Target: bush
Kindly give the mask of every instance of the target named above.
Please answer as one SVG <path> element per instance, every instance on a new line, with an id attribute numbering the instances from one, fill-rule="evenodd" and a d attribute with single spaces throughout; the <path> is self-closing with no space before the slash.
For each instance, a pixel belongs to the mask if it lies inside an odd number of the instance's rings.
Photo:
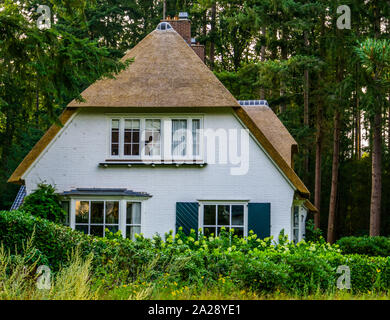
<path id="1" fill-rule="evenodd" d="M 381 236 L 373 237 L 364 236 L 362 237 L 357 237 L 352 236 L 348 237 L 344 237 L 340 239 L 336 242 L 339 246 L 342 251 L 347 254 L 358 254 L 372 256 L 380 256 L 385 257 L 390 256 L 390 238 Z"/>
<path id="2" fill-rule="evenodd" d="M 47 184 L 41 183 L 36 190 L 27 196 L 25 198 L 21 209 L 35 216 L 59 223 L 64 222 L 66 217 L 66 212 L 62 209 L 60 197 L 59 195 L 55 193 L 55 188 L 52 186 Z"/>
<path id="3" fill-rule="evenodd" d="M 352 291 L 388 290 L 390 286 L 390 257 L 371 257 L 356 255 L 343 255 L 338 247 L 325 243 L 302 242 L 296 244 L 284 240 L 277 244 L 270 238 L 262 240 L 252 233 L 245 239 L 235 236 L 229 231 L 218 237 L 206 237 L 192 230 L 190 235 L 186 236 L 180 231 L 174 236 L 172 232 L 166 234 L 164 241 L 158 234 L 149 240 L 138 234 L 134 241 L 113 235 L 108 238 L 102 238 L 85 235 L 69 228 L 29 214 L 22 211 L 11 212 L 0 212 L 0 242 L 12 253 L 23 252 L 25 242 L 34 233 L 30 247 L 39 252 L 54 272 L 68 266 L 69 258 L 76 249 L 79 253 L 81 258 L 85 260 L 92 255 L 91 268 L 95 285 L 107 291 L 129 283 L 152 283 L 154 287 L 179 293 L 174 285 L 179 284 L 183 287 L 208 288 L 223 286 L 225 291 L 234 289 L 251 290 L 258 293 L 279 291 L 287 293 L 307 294 L 319 292 L 332 292 L 336 290 L 336 280 L 339 276 L 336 271 L 338 266 L 347 265 L 351 269 Z"/>

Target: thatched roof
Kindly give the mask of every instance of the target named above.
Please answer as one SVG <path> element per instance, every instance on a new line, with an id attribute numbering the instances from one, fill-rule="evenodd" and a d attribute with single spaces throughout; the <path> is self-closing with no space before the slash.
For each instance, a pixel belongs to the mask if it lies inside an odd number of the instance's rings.
<path id="1" fill-rule="evenodd" d="M 115 79 L 103 79 L 96 82 L 89 87 L 81 94 L 86 102 L 79 103 L 74 100 L 67 106 L 74 107 L 208 107 L 233 107 L 238 106 L 238 102 L 209 69 L 178 33 L 172 29 L 170 30 L 154 30 L 124 56 L 123 60 L 134 58 L 134 62 L 125 70 L 119 73 Z"/>
<path id="2" fill-rule="evenodd" d="M 280 154 L 289 166 L 293 167 L 292 162 L 293 164 L 292 155 L 297 151 L 298 145 L 297 143 L 283 124 L 273 111 L 267 106 L 243 106 L 244 109 L 257 126 L 262 130 L 264 134 L 275 148 Z"/>
<path id="3" fill-rule="evenodd" d="M 263 126 L 258 120 L 259 118 L 253 116 L 253 111 L 249 110 L 248 111 L 248 107 L 242 107 L 238 108 L 235 108 L 235 112 L 240 119 L 250 131 L 252 134 L 261 145 L 273 161 L 276 164 L 286 177 L 303 197 L 308 198 L 311 196 L 309 191 L 289 164 L 288 159 L 284 158 L 279 150 L 288 148 L 275 145 L 271 142 L 272 137 L 270 135 L 271 130 L 269 130 L 268 125 L 266 120 Z M 289 141 L 286 145 L 291 146 Z M 278 141 L 282 144 L 284 142 Z M 256 124 L 256 118 L 258 122 Z M 286 128 L 282 129 L 286 131 Z M 278 132 L 275 134 L 279 134 Z"/>

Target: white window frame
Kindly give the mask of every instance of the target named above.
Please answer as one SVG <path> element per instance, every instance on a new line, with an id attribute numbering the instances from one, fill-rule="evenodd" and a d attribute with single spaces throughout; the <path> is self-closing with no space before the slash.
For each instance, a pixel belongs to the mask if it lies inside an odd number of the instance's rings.
<path id="1" fill-rule="evenodd" d="M 119 211 L 120 201 L 116 200 L 94 199 L 92 200 L 77 200 L 75 201 L 84 202 L 88 202 L 89 209 L 88 216 L 88 223 L 77 223 L 76 220 L 76 211 L 74 211 L 75 217 L 75 221 L 74 228 L 76 231 L 76 225 L 84 226 L 88 226 L 88 232 L 89 236 L 91 234 L 90 232 L 91 226 L 101 226 L 103 229 L 103 237 L 105 237 L 105 233 L 106 233 L 105 229 L 110 226 L 117 226 L 119 231 L 119 225 L 120 227 L 119 220 L 120 213 Z M 107 224 L 106 221 L 106 203 L 109 202 L 118 202 L 118 223 L 116 224 L 111 224 L 113 223 Z M 91 202 L 103 202 L 103 222 L 101 223 L 91 223 Z"/>
<path id="2" fill-rule="evenodd" d="M 75 231 L 76 221 L 76 201 L 119 201 L 119 221 L 118 228 L 121 232 L 123 238 L 126 238 L 126 208 L 127 202 L 136 202 L 141 204 L 141 233 L 143 232 L 145 217 L 145 201 L 150 198 L 138 197 L 134 197 L 126 196 L 128 197 L 118 196 L 77 196 L 73 196 L 62 200 L 70 202 L 69 211 L 70 209 L 70 227 Z M 105 209 L 105 203 L 104 205 L 104 211 Z M 83 225 L 88 225 L 87 223 Z"/>
<path id="3" fill-rule="evenodd" d="M 170 139 L 169 152 L 170 156 L 173 161 L 178 160 L 203 160 L 203 143 L 204 139 L 203 132 L 203 117 L 195 116 L 176 116 L 170 117 L 170 124 L 171 132 Z M 172 133 L 173 121 L 172 120 L 187 120 L 187 132 L 186 153 L 184 156 L 178 155 L 173 155 L 173 148 Z M 199 139 L 199 155 L 193 155 L 193 143 L 192 126 L 193 120 L 200 120 Z"/>
<path id="4" fill-rule="evenodd" d="M 204 129 L 204 116 L 201 114 L 185 114 L 177 115 L 155 114 L 107 114 L 107 118 L 109 131 L 109 135 L 107 151 L 108 156 L 105 158 L 113 160 L 142 160 L 157 161 L 161 160 L 174 161 L 192 160 L 197 161 L 202 161 L 204 157 L 204 137 L 203 133 Z M 138 156 L 124 155 L 124 126 L 125 120 L 140 120 L 140 155 Z M 186 144 L 187 154 L 184 156 L 172 156 L 172 120 L 187 120 L 187 128 L 189 135 L 187 135 L 187 146 Z M 161 125 L 160 132 L 160 155 L 150 156 L 145 154 L 145 146 L 146 120 L 160 120 Z M 112 120 L 119 120 L 119 146 L 118 155 L 111 155 L 112 137 Z M 200 120 L 199 139 L 199 155 L 193 156 L 192 120 Z"/>
<path id="5" fill-rule="evenodd" d="M 291 228 L 291 238 L 294 243 L 297 243 L 303 240 L 305 235 L 306 218 L 307 214 L 307 209 L 302 205 L 297 205 L 297 204 L 292 206 Z M 295 207 L 297 207 L 298 211 L 298 227 L 295 227 L 294 223 L 295 213 L 294 215 Z M 298 232 L 298 236 L 296 239 L 294 232 L 296 229 Z"/>
<path id="6" fill-rule="evenodd" d="M 234 229 L 236 227 L 243 227 L 243 236 L 246 237 L 248 236 L 248 202 L 246 201 L 224 201 L 220 200 L 222 201 L 203 201 L 199 202 L 198 223 L 198 229 L 202 229 L 201 230 L 203 234 L 204 228 L 209 226 L 203 224 L 204 218 L 204 206 L 207 205 L 216 205 L 214 206 L 223 205 L 229 205 L 230 207 L 230 216 L 229 227 Z M 233 225 L 231 223 L 232 216 L 231 215 L 231 206 L 233 205 L 242 205 L 244 208 L 244 222 L 243 226 Z M 211 227 L 222 227 L 222 225 L 218 225 L 217 217 L 218 213 L 218 210 L 216 206 L 216 225 Z"/>
<path id="7" fill-rule="evenodd" d="M 140 230 L 142 230 L 142 210 L 143 206 L 141 201 L 133 201 L 126 200 L 125 209 L 125 214 L 124 218 L 125 228 L 124 237 L 128 236 L 127 235 L 127 227 L 140 227 Z M 140 224 L 128 224 L 127 221 L 127 204 L 129 203 L 133 203 L 131 204 L 138 203 L 140 204 Z M 133 240 L 132 238 L 131 240 Z"/>

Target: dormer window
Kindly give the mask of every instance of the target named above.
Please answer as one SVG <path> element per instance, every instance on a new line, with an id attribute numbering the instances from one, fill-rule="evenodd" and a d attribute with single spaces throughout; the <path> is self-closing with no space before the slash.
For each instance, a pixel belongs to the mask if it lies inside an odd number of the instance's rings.
<path id="1" fill-rule="evenodd" d="M 168 22 L 162 22 L 158 24 L 157 29 L 158 30 L 165 31 L 173 28 L 172 27 Z"/>

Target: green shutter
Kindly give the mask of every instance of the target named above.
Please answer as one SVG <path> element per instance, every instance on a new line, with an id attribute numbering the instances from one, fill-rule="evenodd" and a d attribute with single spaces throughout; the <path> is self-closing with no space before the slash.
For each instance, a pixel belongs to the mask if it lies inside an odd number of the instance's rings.
<path id="1" fill-rule="evenodd" d="M 197 202 L 177 202 L 176 205 L 176 231 L 177 233 L 179 227 L 183 227 L 183 232 L 187 235 L 189 234 L 191 229 L 197 230 L 198 228 L 198 206 L 199 206 Z"/>
<path id="2" fill-rule="evenodd" d="M 263 239 L 270 236 L 270 203 L 248 203 L 248 236 L 250 230 L 253 230 L 256 235 L 260 238 Z"/>

